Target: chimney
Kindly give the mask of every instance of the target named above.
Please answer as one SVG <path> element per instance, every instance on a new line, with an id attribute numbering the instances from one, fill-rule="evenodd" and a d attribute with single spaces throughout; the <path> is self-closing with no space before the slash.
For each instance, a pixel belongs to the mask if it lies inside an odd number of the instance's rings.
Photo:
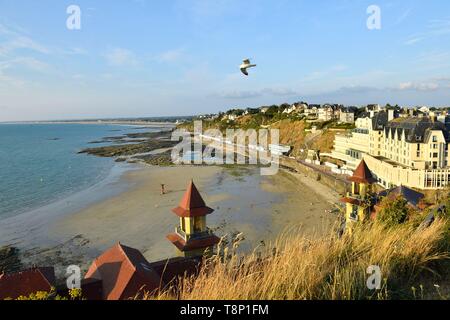
<path id="1" fill-rule="evenodd" d="M 394 111 L 395 110 L 391 109 L 389 110 L 388 111 L 388 121 L 390 121 L 394 120 L 395 116 L 394 115 Z"/>

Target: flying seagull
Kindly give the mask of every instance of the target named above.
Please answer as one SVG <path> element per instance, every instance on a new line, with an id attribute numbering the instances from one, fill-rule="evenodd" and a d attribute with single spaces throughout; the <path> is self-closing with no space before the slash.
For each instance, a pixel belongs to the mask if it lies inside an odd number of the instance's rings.
<path id="1" fill-rule="evenodd" d="M 256 67 L 256 65 L 250 63 L 250 59 L 246 59 L 242 61 L 244 62 L 243 63 L 240 67 L 241 72 L 245 75 L 248 76 L 248 74 L 247 69 L 249 68 Z"/>

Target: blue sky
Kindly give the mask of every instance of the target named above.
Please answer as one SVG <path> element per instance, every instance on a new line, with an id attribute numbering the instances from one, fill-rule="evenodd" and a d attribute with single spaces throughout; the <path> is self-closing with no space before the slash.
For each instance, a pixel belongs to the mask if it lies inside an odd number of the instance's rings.
<path id="1" fill-rule="evenodd" d="M 305 100 L 311 103 L 341 103 L 345 104 L 394 103 L 405 105 L 450 105 L 450 4 L 449 0 L 409 1 L 353 0 L 290 1 L 282 0 L 180 0 L 168 1 L 146 0 L 73 0 L 69 1 L 57 0 L 0 0 L 0 121 L 25 120 L 186 115 L 219 111 L 238 106 L 243 107 Z M 81 8 L 81 30 L 66 29 L 67 7 L 74 4 Z M 369 30 L 366 25 L 368 5 L 377 4 L 381 10 L 381 30 Z M 241 60 L 248 57 L 258 65 L 246 78 L 238 71 Z"/>

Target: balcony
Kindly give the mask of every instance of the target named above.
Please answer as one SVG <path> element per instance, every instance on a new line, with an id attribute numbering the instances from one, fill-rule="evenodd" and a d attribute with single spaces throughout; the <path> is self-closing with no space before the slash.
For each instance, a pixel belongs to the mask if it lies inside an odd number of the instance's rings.
<path id="1" fill-rule="evenodd" d="M 186 242 L 192 240 L 197 240 L 209 237 L 209 236 L 213 235 L 213 232 L 208 227 L 207 230 L 203 232 L 199 232 L 191 235 L 187 235 L 179 226 L 175 229 L 175 233 L 177 234 L 185 240 Z"/>

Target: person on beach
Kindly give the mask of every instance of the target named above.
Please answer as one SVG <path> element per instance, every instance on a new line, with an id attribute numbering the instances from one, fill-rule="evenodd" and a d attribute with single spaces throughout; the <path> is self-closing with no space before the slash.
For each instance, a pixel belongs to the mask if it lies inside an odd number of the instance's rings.
<path id="1" fill-rule="evenodd" d="M 161 184 L 161 195 L 165 195 L 165 184 Z"/>

